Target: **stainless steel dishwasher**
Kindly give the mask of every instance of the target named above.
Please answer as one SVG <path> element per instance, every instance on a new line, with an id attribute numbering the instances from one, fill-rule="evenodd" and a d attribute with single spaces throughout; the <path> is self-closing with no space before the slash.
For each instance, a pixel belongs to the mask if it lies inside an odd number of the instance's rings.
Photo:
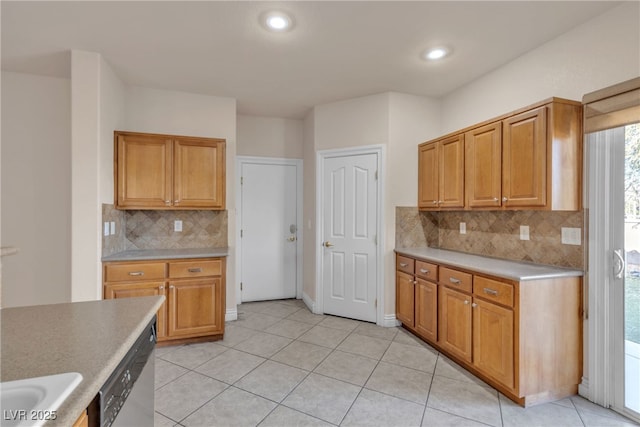
<path id="1" fill-rule="evenodd" d="M 155 346 L 157 339 L 155 330 L 156 316 L 152 320 L 100 390 L 99 394 L 100 408 L 100 427 L 152 427 L 154 423 L 154 394 Z"/>

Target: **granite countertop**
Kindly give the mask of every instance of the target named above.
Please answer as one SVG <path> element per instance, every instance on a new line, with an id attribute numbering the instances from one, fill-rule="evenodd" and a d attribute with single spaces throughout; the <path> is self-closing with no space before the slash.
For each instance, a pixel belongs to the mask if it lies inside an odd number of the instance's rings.
<path id="1" fill-rule="evenodd" d="M 82 375 L 82 381 L 57 410 L 57 420 L 47 422 L 45 426 L 71 426 L 90 403 L 164 301 L 164 296 L 143 297 L 10 308 L 0 309 L 2 355 L 0 377 L 2 382 L 76 371 Z"/>
<path id="2" fill-rule="evenodd" d="M 217 257 L 224 257 L 228 256 L 228 247 L 221 247 L 217 248 L 201 248 L 179 249 L 143 249 L 129 250 L 118 252 L 108 256 L 102 257 L 102 262 L 121 261 L 136 261 L 145 260 L 168 259 L 206 258 Z"/>
<path id="3" fill-rule="evenodd" d="M 475 271 L 481 273 L 518 281 L 525 281 L 569 277 L 576 277 L 583 276 L 583 271 L 579 270 L 545 265 L 505 260 L 458 252 L 433 248 L 395 248 L 396 253 L 427 261 L 444 264 L 451 266 Z"/>

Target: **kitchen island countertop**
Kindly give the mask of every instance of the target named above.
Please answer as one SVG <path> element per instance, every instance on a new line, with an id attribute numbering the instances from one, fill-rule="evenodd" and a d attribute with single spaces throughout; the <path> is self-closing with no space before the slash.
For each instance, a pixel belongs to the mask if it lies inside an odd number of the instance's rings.
<path id="1" fill-rule="evenodd" d="M 428 248 L 396 248 L 395 253 L 427 261 L 444 264 L 449 266 L 472 270 L 481 273 L 518 281 L 522 281 L 584 276 L 581 270 L 538 264 L 519 262 L 476 255 L 453 251 L 426 247 Z"/>
<path id="2" fill-rule="evenodd" d="M 200 248 L 178 249 L 142 249 L 128 250 L 115 253 L 101 258 L 103 262 L 131 261 L 173 259 L 205 258 L 220 257 L 228 256 L 228 247 L 219 247 L 217 248 Z"/>
<path id="3" fill-rule="evenodd" d="M 81 382 L 58 409 L 56 420 L 47 422 L 44 426 L 71 426 L 92 401 L 102 386 L 145 328 L 164 301 L 164 296 L 143 297 L 9 308 L 0 309 L 2 354 L 0 378 L 3 382 L 70 372 L 79 372 L 83 378 Z"/>

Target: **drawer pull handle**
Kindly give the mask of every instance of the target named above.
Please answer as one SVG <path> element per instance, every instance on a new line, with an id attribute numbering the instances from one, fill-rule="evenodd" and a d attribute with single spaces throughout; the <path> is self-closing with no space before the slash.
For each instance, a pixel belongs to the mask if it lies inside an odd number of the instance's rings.
<path id="1" fill-rule="evenodd" d="M 420 269 L 420 272 L 423 274 L 429 274 L 429 270 L 427 269 Z"/>
<path id="2" fill-rule="evenodd" d="M 144 271 L 133 271 L 128 273 L 131 276 L 142 276 L 144 275 Z"/>
<path id="3" fill-rule="evenodd" d="M 400 265 L 399 263 L 400 267 L 404 268 L 408 266 L 408 264 L 406 263 L 400 263 Z"/>
<path id="4" fill-rule="evenodd" d="M 483 292 L 490 295 L 496 296 L 498 295 L 498 291 L 493 289 L 487 288 L 483 288 Z"/>
<path id="5" fill-rule="evenodd" d="M 458 279 L 451 277 L 450 278 L 450 282 L 454 284 L 458 284 L 457 285 L 461 283 L 462 282 Z"/>
<path id="6" fill-rule="evenodd" d="M 189 267 L 188 272 L 193 273 L 198 273 L 202 272 L 202 268 L 200 267 L 196 267 L 194 268 L 190 268 Z"/>

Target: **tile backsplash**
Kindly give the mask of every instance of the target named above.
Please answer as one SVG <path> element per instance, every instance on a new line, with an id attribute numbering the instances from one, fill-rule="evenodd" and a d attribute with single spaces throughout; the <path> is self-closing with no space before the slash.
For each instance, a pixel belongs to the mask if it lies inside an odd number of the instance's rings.
<path id="1" fill-rule="evenodd" d="M 193 210 L 176 211 L 130 210 L 121 211 L 116 209 L 111 205 L 103 204 L 103 221 L 116 221 L 116 235 L 103 238 L 103 257 L 119 251 L 131 249 L 164 249 L 187 248 L 223 247 L 228 246 L 228 228 L 227 211 Z M 174 231 L 174 220 L 182 220 L 182 232 Z"/>
<path id="2" fill-rule="evenodd" d="M 421 212 L 415 207 L 396 207 L 396 247 L 417 247 L 426 246 L 500 258 L 582 269 L 584 268 L 584 211 L 573 212 L 555 211 L 463 211 Z M 582 245 L 561 244 L 561 231 L 563 227 L 577 228 L 581 230 Z M 530 240 L 520 240 L 520 225 L 529 225 Z M 466 234 L 460 234 L 460 222 L 466 223 Z"/>

